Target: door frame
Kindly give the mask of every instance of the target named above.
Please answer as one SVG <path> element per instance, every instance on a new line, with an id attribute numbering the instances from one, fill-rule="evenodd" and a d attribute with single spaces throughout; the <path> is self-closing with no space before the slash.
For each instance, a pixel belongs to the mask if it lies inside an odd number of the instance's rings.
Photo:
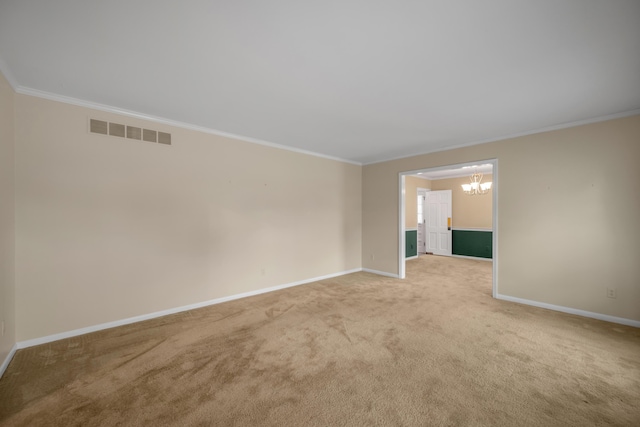
<path id="1" fill-rule="evenodd" d="M 423 219 L 425 214 L 424 203 L 426 200 L 426 193 L 430 192 L 432 190 L 430 189 L 423 188 L 421 187 L 417 187 L 417 191 L 418 197 L 421 193 L 424 194 L 425 199 L 422 201 L 423 207 Z M 422 232 L 423 236 L 422 235 L 423 244 L 425 241 L 425 225 L 423 222 Z M 420 225 L 418 222 L 418 236 L 420 233 Z M 425 245 L 425 252 L 421 252 L 423 253 L 427 252 L 426 251 L 426 243 Z M 418 250 L 418 255 L 420 255 L 420 250 Z M 420 240 L 419 238 L 418 241 Z"/>
<path id="2" fill-rule="evenodd" d="M 426 172 L 459 168 L 481 164 L 492 164 L 493 169 L 492 188 L 493 195 L 492 206 L 492 243 L 493 247 L 492 262 L 492 295 L 494 299 L 498 294 L 498 259 L 499 255 L 498 246 L 498 190 L 499 186 L 498 173 L 498 159 L 494 158 L 462 163 L 445 165 L 436 167 L 430 167 L 402 172 L 398 174 L 399 195 L 398 222 L 398 278 L 403 279 L 406 277 L 405 250 L 405 176 L 412 175 L 422 172 Z"/>

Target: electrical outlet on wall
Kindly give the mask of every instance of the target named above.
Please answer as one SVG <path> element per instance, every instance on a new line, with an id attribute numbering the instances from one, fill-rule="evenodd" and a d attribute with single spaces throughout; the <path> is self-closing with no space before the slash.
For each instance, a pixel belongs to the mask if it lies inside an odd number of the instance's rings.
<path id="1" fill-rule="evenodd" d="M 615 288 L 607 287 L 607 297 L 615 299 L 616 297 L 616 290 Z"/>

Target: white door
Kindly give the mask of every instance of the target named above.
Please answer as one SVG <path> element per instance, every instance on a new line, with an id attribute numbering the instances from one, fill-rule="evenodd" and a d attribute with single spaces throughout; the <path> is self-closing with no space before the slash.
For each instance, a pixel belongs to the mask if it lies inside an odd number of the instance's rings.
<path id="1" fill-rule="evenodd" d="M 452 230 L 451 232 L 452 220 L 452 194 L 451 190 L 442 190 L 440 191 L 433 191 L 426 193 L 426 204 L 425 215 L 426 225 L 425 229 L 426 251 L 438 255 L 444 255 L 451 256 L 452 252 Z"/>

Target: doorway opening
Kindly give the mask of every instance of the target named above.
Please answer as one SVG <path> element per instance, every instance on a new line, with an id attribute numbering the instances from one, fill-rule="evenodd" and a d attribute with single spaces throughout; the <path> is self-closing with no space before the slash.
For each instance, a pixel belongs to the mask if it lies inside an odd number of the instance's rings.
<path id="1" fill-rule="evenodd" d="M 495 298 L 498 293 L 498 281 L 497 272 L 499 251 L 498 246 L 498 162 L 497 158 L 472 162 L 448 165 L 437 167 L 412 170 L 399 173 L 399 209 L 398 224 L 399 236 L 398 240 L 399 244 L 398 251 L 399 256 L 398 263 L 399 266 L 398 277 L 402 279 L 406 278 L 406 233 L 407 229 L 406 222 L 406 217 L 407 197 L 417 197 L 412 194 L 407 196 L 406 178 L 410 176 L 432 176 L 436 175 L 442 178 L 448 176 L 469 177 L 479 165 L 490 165 L 490 170 L 493 175 L 492 179 L 493 185 L 490 191 L 492 192 L 491 213 L 490 224 L 491 237 L 492 287 L 492 296 Z M 429 212 L 424 211 L 424 215 L 427 216 Z M 483 196 L 469 196 L 467 197 L 484 197 Z M 420 252 L 420 246 L 417 251 Z M 428 249 L 424 252 L 429 252 Z M 453 220 L 455 224 L 455 218 Z"/>
<path id="2" fill-rule="evenodd" d="M 427 253 L 425 234 L 425 230 L 426 222 L 424 209 L 426 202 L 427 193 L 431 191 L 430 189 L 419 187 L 418 186 L 416 191 L 417 195 L 417 249 L 418 255 Z M 406 221 L 405 224 L 406 227 Z"/>

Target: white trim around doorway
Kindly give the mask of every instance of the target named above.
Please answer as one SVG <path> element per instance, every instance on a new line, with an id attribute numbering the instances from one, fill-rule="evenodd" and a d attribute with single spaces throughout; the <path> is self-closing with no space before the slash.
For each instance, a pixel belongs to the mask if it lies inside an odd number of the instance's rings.
<path id="1" fill-rule="evenodd" d="M 405 252 L 405 177 L 409 175 L 414 175 L 420 172 L 442 170 L 458 168 L 480 164 L 492 164 L 493 182 L 492 190 L 493 194 L 492 207 L 492 227 L 493 231 L 492 238 L 493 251 L 492 268 L 492 295 L 495 299 L 498 295 L 498 260 L 499 256 L 498 245 L 498 190 L 499 186 L 498 171 L 498 159 L 494 158 L 465 163 L 420 169 L 402 172 L 398 174 L 399 195 L 398 240 L 399 245 L 398 250 L 398 278 L 403 279 L 406 277 Z"/>

